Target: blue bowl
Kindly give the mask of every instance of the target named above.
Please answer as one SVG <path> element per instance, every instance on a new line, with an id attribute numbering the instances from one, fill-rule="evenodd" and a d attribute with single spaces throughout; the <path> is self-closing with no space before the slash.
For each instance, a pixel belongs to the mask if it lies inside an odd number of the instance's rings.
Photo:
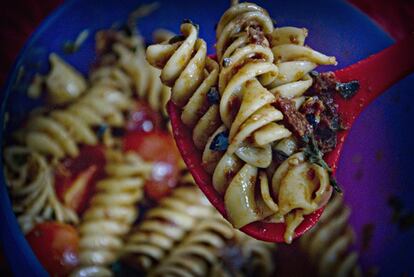
<path id="1" fill-rule="evenodd" d="M 414 180 L 410 173 L 414 151 L 413 141 L 414 111 L 412 104 L 414 99 L 411 89 L 414 85 L 414 76 L 411 75 L 388 91 L 371 105 L 362 115 L 356 123 L 345 145 L 338 172 L 338 178 L 346 192 L 346 201 L 353 211 L 351 222 L 357 233 L 358 238 L 356 247 L 360 252 L 362 263 L 365 269 L 375 266 L 380 267 L 379 276 L 397 276 L 403 273 L 414 274 L 413 252 L 414 246 L 414 228 L 401 232 L 391 222 L 392 212 L 386 201 L 392 195 L 399 196 L 405 204 L 408 210 L 414 211 Z M 69 40 L 74 40 L 80 31 L 87 29 L 93 35 L 98 29 L 108 28 L 114 24 L 125 21 L 129 12 L 136 8 L 142 1 L 134 0 L 117 1 L 113 0 L 74 0 L 66 2 L 46 19 L 28 41 L 22 50 L 10 75 L 2 97 L 0 118 L 4 121 L 6 112 L 9 113 L 9 121 L 4 127 L 4 134 L 8 133 L 22 122 L 28 111 L 40 103 L 27 98 L 25 91 L 35 72 L 45 73 L 48 69 L 47 57 L 50 52 L 56 52 L 86 75 L 90 65 L 94 60 L 94 36 L 90 35 L 78 52 L 68 55 L 63 52 L 63 44 Z M 340 1 L 254 1 L 266 8 L 277 21 L 278 25 L 291 25 L 309 28 L 310 34 L 307 43 L 316 49 L 338 58 L 339 67 L 344 67 L 380 50 L 390 45 L 392 41 L 379 27 L 364 15 L 344 2 Z M 214 26 L 227 6 L 229 1 L 212 0 L 208 1 L 173 1 L 161 0 L 159 10 L 139 22 L 139 28 L 144 36 L 150 40 L 153 29 L 161 27 L 177 32 L 181 21 L 188 18 L 201 25 L 200 35 L 209 43 L 209 52 L 214 52 Z M 11 207 L 2 170 L 0 170 L 0 220 L 1 224 L 0 231 L 2 246 L 15 276 L 43 276 L 48 275 L 34 255 L 19 228 Z M 371 246 L 367 250 L 362 250 L 362 231 L 365 224 L 373 224 L 374 230 Z"/>

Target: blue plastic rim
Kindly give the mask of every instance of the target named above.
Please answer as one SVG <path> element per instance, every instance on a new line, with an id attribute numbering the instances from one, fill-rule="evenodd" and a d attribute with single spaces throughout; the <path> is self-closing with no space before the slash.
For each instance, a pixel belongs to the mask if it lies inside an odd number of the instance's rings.
<path id="1" fill-rule="evenodd" d="M 413 255 L 410 250 L 414 248 L 414 228 L 403 232 L 391 223 L 391 210 L 387 204 L 388 196 L 393 195 L 400 197 L 408 210 L 414 210 L 414 181 L 410 175 L 411 159 L 414 155 L 414 132 L 410 127 L 414 126 L 413 92 L 414 76 L 412 75 L 388 91 L 368 108 L 354 126 L 344 148 L 338 172 L 338 178 L 345 190 L 346 201 L 353 211 L 351 222 L 358 236 L 356 248 L 360 251 L 360 258 L 365 269 L 378 266 L 380 276 L 397 276 L 405 273 L 414 274 Z M 39 103 L 25 97 L 25 90 L 35 72 L 46 73 L 48 68 L 47 56 L 51 52 L 56 52 L 85 74 L 94 59 L 94 33 L 98 30 L 126 21 L 127 15 L 145 1 L 129 0 L 120 1 L 110 0 L 73 0 L 66 2 L 45 20 L 29 40 L 21 52 L 11 73 L 3 93 L 0 115 L 4 122 L 6 111 L 9 119 L 1 138 L 3 144 L 7 133 L 18 125 L 27 115 L 27 111 Z M 340 1 L 262 1 L 255 1 L 266 8 L 276 20 L 278 26 L 289 25 L 308 28 L 310 35 L 307 42 L 310 46 L 327 54 L 336 56 L 339 62 L 339 67 L 344 67 L 380 50 L 390 45 L 393 41 L 367 17 L 344 2 Z M 144 36 L 150 41 L 152 31 L 156 28 L 165 28 L 177 32 L 181 21 L 188 18 L 201 26 L 200 36 L 207 41 L 210 53 L 214 52 L 214 26 L 231 1 L 212 0 L 208 1 L 172 1 L 162 0 L 158 10 L 137 24 Z M 19 228 L 11 207 L 2 170 L 0 170 L 0 223 L 0 236 L 4 251 L 15 276 L 43 276 L 47 274 L 35 257 Z M 79 32 L 86 29 L 90 30 L 90 35 L 77 53 L 69 55 L 63 53 L 63 45 L 66 41 L 75 39 Z M 369 248 L 362 251 L 362 231 L 367 224 L 373 224 L 374 234 Z"/>

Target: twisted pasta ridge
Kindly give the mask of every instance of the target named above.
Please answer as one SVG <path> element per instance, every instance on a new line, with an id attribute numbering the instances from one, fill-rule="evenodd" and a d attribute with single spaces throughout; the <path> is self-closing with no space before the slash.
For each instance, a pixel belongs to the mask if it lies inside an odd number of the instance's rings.
<path id="1" fill-rule="evenodd" d="M 181 187 L 174 190 L 171 196 L 164 198 L 158 206 L 147 212 L 142 222 L 137 226 L 136 230 L 132 231 L 128 237 L 123 252 L 124 259 L 136 265 L 143 271 L 149 271 L 153 265 L 157 264 L 161 260 L 170 252 L 177 242 L 181 241 L 190 230 L 198 223 L 200 218 L 204 218 L 208 215 L 213 212 L 212 207 L 208 205 L 207 200 L 196 187 Z"/>
<path id="2" fill-rule="evenodd" d="M 122 91 L 126 92 L 130 95 L 135 94 L 137 98 L 147 102 L 154 111 L 159 111 L 166 117 L 167 115 L 165 107 L 169 99 L 171 94 L 170 90 L 167 86 L 163 85 L 159 78 L 160 74 L 159 70 L 149 65 L 145 58 L 145 48 L 142 37 L 137 34 L 129 36 L 122 33 L 118 32 L 116 36 L 116 41 L 111 47 L 111 52 L 102 57 L 103 63 L 108 60 L 107 64 L 96 69 L 92 75 L 92 80 L 99 81 L 107 84 L 116 85 Z M 154 34 L 155 39 L 167 39 L 173 35 L 164 31 L 156 31 Z M 105 43 L 105 39 L 109 41 L 109 34 L 102 32 L 97 39 Z M 108 77 L 113 79 L 108 81 Z M 112 31 L 106 31 L 109 33 Z"/>
<path id="3" fill-rule="evenodd" d="M 29 116 L 29 120 L 25 127 L 19 131 L 18 138 L 31 149 L 45 155 L 60 159 L 67 156 L 74 157 L 79 154 L 79 144 L 96 145 L 99 140 L 93 128 L 102 124 L 110 126 L 122 126 L 125 120 L 123 112 L 130 108 L 130 101 L 123 93 L 114 88 L 101 85 L 97 85 L 90 88 L 86 95 L 80 98 L 75 102 L 66 108 L 53 110 L 45 114 L 41 114 Z"/>
<path id="4" fill-rule="evenodd" d="M 217 213 L 213 213 L 213 215 L 205 218 L 193 228 L 186 238 L 179 243 L 159 264 L 156 269 L 150 272 L 149 276 L 209 276 L 211 268 L 220 261 L 220 250 L 222 250 L 230 239 L 234 238 L 235 231 L 230 224 Z"/>
<path id="5" fill-rule="evenodd" d="M 358 263 L 358 253 L 354 251 L 349 250 L 354 242 L 355 235 L 348 221 L 351 212 L 349 207 L 344 204 L 343 197 L 336 194 L 328 204 L 317 225 L 314 227 L 300 239 L 300 244 L 302 248 L 309 256 L 311 261 L 316 267 L 319 276 L 362 276 Z"/>
<path id="6" fill-rule="evenodd" d="M 114 51 L 119 55 L 118 65 L 124 70 L 125 70 L 132 81 L 136 90 L 138 98 L 147 102 L 153 110 L 161 112 L 165 116 L 167 115 L 165 107 L 167 102 L 170 98 L 171 92 L 167 86 L 163 85 L 159 78 L 160 74 L 160 70 L 149 65 L 145 58 L 145 48 L 142 46 L 136 47 L 135 53 L 121 44 L 114 44 Z"/>
<path id="7" fill-rule="evenodd" d="M 173 39 L 169 41 L 158 44 L 152 45 L 147 48 L 147 60 L 151 65 L 161 69 L 161 78 L 162 82 L 172 88 L 171 100 L 183 109 L 181 119 L 185 124 L 193 129 L 193 140 L 197 148 L 205 152 L 203 160 L 206 165 L 207 170 L 211 172 L 214 168 L 214 164 L 217 163 L 217 157 L 212 158 L 211 152 L 208 146 L 221 126 L 218 103 L 213 100 L 209 100 L 208 93 L 213 94 L 218 91 L 216 89 L 217 84 L 219 67 L 217 63 L 206 55 L 207 48 L 204 40 L 198 38 L 198 31 L 196 26 L 191 23 L 185 23 L 181 25 L 182 39 L 177 41 Z"/>
<path id="8" fill-rule="evenodd" d="M 294 100 L 297 109 L 302 105 L 305 100 L 304 93 L 312 86 L 313 80 L 309 74 L 313 70 L 319 65 L 337 65 L 335 57 L 330 57 L 312 49 L 304 44 L 309 31 L 305 28 L 287 27 L 275 28 L 271 34 L 271 41 L 272 51 L 274 55 L 276 63 L 279 69 L 279 73 L 275 80 L 269 86 L 270 90 L 274 95 Z"/>
<path id="9" fill-rule="evenodd" d="M 60 222 L 71 223 L 78 223 L 78 218 L 75 212 L 61 203 L 57 197 L 54 190 L 54 178 L 52 169 L 44 157 L 26 147 L 18 146 L 9 146 L 4 149 L 5 173 L 10 194 L 13 198 L 13 210 L 17 215 L 18 221 L 23 233 L 29 232 L 35 224 L 47 220 L 54 219 Z"/>
<path id="10" fill-rule="evenodd" d="M 52 53 L 49 57 L 51 68 L 47 76 L 43 77 L 45 84 L 47 88 L 47 92 L 46 99 L 49 104 L 59 104 L 59 105 L 68 103 L 79 97 L 83 93 L 85 92 L 87 85 L 86 81 L 82 75 L 74 68 L 63 60 L 56 54 Z M 37 88 L 39 93 L 35 93 L 29 88 L 28 93 L 34 96 L 39 96 L 41 92 L 41 88 Z M 35 87 L 31 86 L 32 90 Z"/>
<path id="11" fill-rule="evenodd" d="M 273 253 L 276 248 L 276 244 L 260 241 L 253 238 L 239 231 L 236 231 L 237 244 L 240 248 L 243 256 L 245 260 L 242 270 L 246 276 L 272 276 L 275 270 L 274 266 L 273 257 Z"/>
<path id="12" fill-rule="evenodd" d="M 108 153 L 109 164 L 106 167 L 107 178 L 98 182 L 96 186 L 96 192 L 92 199 L 89 207 L 83 216 L 79 229 L 80 234 L 79 255 L 80 266 L 72 274 L 72 276 L 89 276 L 85 274 L 93 274 L 93 276 L 107 276 L 110 271 L 106 268 L 117 259 L 123 246 L 123 238 L 129 231 L 138 214 L 136 206 L 137 202 L 140 201 L 143 195 L 143 186 L 145 179 L 151 172 L 151 165 L 143 161 L 139 156 L 134 153 Z"/>
<path id="13" fill-rule="evenodd" d="M 270 143 L 290 135 L 290 131 L 283 126 L 275 123 L 283 118 L 283 114 L 271 105 L 276 99 L 264 86 L 275 79 L 278 74 L 278 67 L 273 63 L 274 59 L 266 35 L 270 35 L 273 30 L 273 22 L 265 10 L 251 3 L 242 3 L 232 7 L 223 14 L 217 26 L 217 42 L 216 46 L 217 56 L 220 62 L 219 89 L 221 95 L 220 106 L 220 115 L 225 126 L 229 129 L 229 145 L 227 154 L 235 154 L 245 162 L 257 167 L 265 168 L 269 166 L 271 159 Z M 252 137 L 254 143 L 246 143 L 247 137 Z"/>

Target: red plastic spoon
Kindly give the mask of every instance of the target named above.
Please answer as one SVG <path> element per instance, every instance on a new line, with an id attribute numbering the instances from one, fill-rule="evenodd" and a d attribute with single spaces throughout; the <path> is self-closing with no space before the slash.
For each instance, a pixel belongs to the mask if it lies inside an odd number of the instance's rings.
<path id="1" fill-rule="evenodd" d="M 362 110 L 391 86 L 414 71 L 414 56 L 412 52 L 414 49 L 414 34 L 398 42 L 386 49 L 363 60 L 345 68 L 335 72 L 336 78 L 341 82 L 348 82 L 354 80 L 358 80 L 360 85 L 359 91 L 349 100 L 345 100 L 336 93 L 335 99 L 339 106 L 339 112 L 343 122 L 347 130 L 338 133 L 338 142 L 336 148 L 324 157 L 335 173 L 342 148 L 344 142 L 349 132 L 350 128 Z M 167 108 L 171 121 L 175 140 L 183 158 L 194 178 L 196 183 L 217 210 L 226 218 L 226 212 L 223 197 L 214 188 L 211 182 L 211 176 L 204 170 L 201 158 L 201 154 L 196 148 L 192 140 L 191 130 L 182 123 L 181 118 L 181 110 L 171 101 L 168 102 Z M 275 242 L 284 242 L 285 224 L 279 223 L 274 223 L 254 222 L 240 229 L 250 235 L 260 240 Z M 300 236 L 317 223 L 322 213 L 324 208 L 322 208 L 307 216 L 301 224 L 295 231 L 295 238 Z"/>

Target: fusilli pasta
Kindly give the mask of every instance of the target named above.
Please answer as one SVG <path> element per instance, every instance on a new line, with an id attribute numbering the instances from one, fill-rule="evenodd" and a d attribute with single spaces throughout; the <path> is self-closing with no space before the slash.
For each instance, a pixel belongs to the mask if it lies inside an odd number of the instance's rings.
<path id="1" fill-rule="evenodd" d="M 95 195 L 91 199 L 90 206 L 83 216 L 79 229 L 81 238 L 80 241 L 80 255 L 79 253 L 80 266 L 76 271 L 72 273 L 72 276 L 108 276 L 110 272 L 107 266 L 114 262 L 117 258 L 123 246 L 123 238 L 129 231 L 138 214 L 136 206 L 137 202 L 141 200 L 143 196 L 143 187 L 145 176 L 149 175 L 151 171 L 151 164 L 146 163 L 137 155 L 133 153 L 122 153 L 112 152 L 108 154 L 109 163 L 106 167 L 107 178 L 97 183 Z"/>
<path id="2" fill-rule="evenodd" d="M 78 155 L 79 151 L 79 144 L 96 145 L 99 141 L 93 128 L 99 125 L 120 126 L 124 125 L 124 119 L 123 112 L 130 108 L 131 103 L 127 97 L 121 92 L 109 86 L 97 85 L 90 88 L 86 95 L 80 98 L 75 102 L 69 106 L 63 109 L 56 109 L 48 113 L 30 116 L 28 122 L 25 127 L 18 131 L 17 138 L 31 149 L 40 153 L 59 159 L 67 156 L 74 157 Z"/>
<path id="3" fill-rule="evenodd" d="M 64 61 L 58 56 L 54 53 L 52 53 L 49 58 L 51 65 L 51 69 L 49 73 L 45 78 L 45 82 L 47 89 L 47 96 L 46 98 L 50 104 L 54 105 L 59 104 L 59 105 L 68 103 L 74 100 L 84 93 L 87 87 L 87 84 L 83 76 L 71 66 Z"/>
<path id="4" fill-rule="evenodd" d="M 104 66 L 99 67 L 92 73 L 92 80 L 108 83 L 106 77 L 112 75 L 115 83 L 124 91 L 131 93 L 135 91 L 138 99 L 146 101 L 154 111 L 162 112 L 165 117 L 167 116 L 165 106 L 170 97 L 170 89 L 162 84 L 159 78 L 160 74 L 159 70 L 149 65 L 145 58 L 145 47 L 142 38 L 138 35 L 134 35 L 129 37 L 119 31 L 114 35 L 109 31 L 103 31 L 97 34 L 97 40 L 101 41 L 110 40 L 108 36 L 115 36 L 115 42 L 110 47 L 110 52 L 100 59 L 104 61 Z M 155 39 L 167 39 L 172 35 L 164 31 L 154 32 Z M 109 61 L 106 65 L 105 60 Z"/>
<path id="5" fill-rule="evenodd" d="M 131 232 L 127 239 L 126 245 L 123 250 L 125 259 L 136 265 L 143 271 L 147 271 L 165 257 L 169 251 L 171 251 L 175 244 L 183 239 L 188 231 L 192 230 L 200 218 L 203 218 L 212 212 L 212 208 L 208 205 L 207 201 L 198 189 L 194 187 L 182 187 L 174 190 L 172 195 L 162 200 L 160 204 L 156 207 L 147 212 L 145 217 L 141 223 L 137 226 L 136 230 Z"/>
<path id="6" fill-rule="evenodd" d="M 220 258 L 220 249 L 225 247 L 227 240 L 234 238 L 234 231 L 231 225 L 218 214 L 213 213 L 213 216 L 209 216 L 202 219 L 191 231 L 188 236 L 172 249 L 168 256 L 163 259 L 154 271 L 150 272 L 149 276 L 209 276 L 211 266 L 219 262 Z"/>
<path id="7" fill-rule="evenodd" d="M 52 169 L 44 157 L 33 151 L 25 147 L 19 146 L 10 146 L 4 149 L 5 171 L 10 193 L 13 198 L 13 210 L 17 215 L 19 223 L 23 232 L 26 233 L 37 223 L 42 221 L 54 219 L 60 222 L 73 223 L 78 223 L 78 218 L 75 212 L 69 208 L 64 206 L 57 198 L 54 188 L 54 178 Z"/>
<path id="8" fill-rule="evenodd" d="M 315 266 L 318 272 L 319 276 L 362 276 L 358 263 L 358 256 L 357 252 L 349 250 L 354 240 L 354 232 L 348 222 L 350 214 L 350 209 L 343 202 L 343 197 L 340 195 L 335 195 L 327 206 L 318 224 L 314 227 L 300 239 L 300 244 L 303 249 L 309 256 L 311 261 Z"/>

